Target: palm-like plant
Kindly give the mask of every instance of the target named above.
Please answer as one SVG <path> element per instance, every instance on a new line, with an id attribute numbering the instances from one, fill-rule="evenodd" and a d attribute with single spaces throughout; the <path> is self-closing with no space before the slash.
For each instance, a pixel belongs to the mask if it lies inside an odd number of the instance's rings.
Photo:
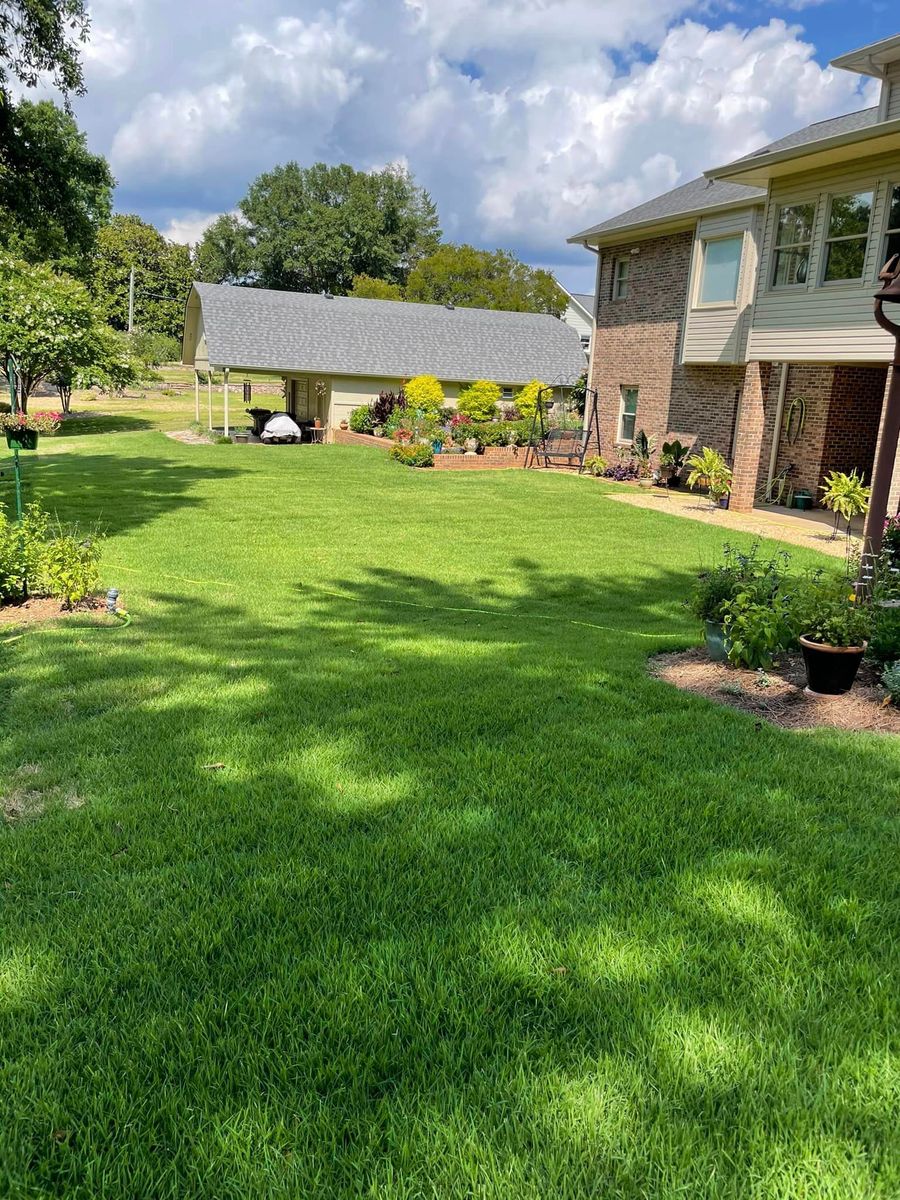
<path id="1" fill-rule="evenodd" d="M 686 461 L 691 470 L 687 480 L 688 487 L 692 488 L 705 480 L 707 484 L 710 501 L 714 507 L 721 498 L 730 492 L 732 484 L 732 472 L 720 453 L 709 447 L 703 447 L 702 452 L 694 455 Z"/>
<path id="2" fill-rule="evenodd" d="M 834 525 L 832 533 L 832 539 L 836 538 L 840 517 L 847 521 L 846 532 L 850 537 L 852 517 L 864 514 L 868 511 L 871 488 L 864 485 L 863 477 L 854 468 L 849 474 L 832 470 L 825 478 L 825 482 L 819 487 L 823 494 L 822 503 L 834 513 Z"/>

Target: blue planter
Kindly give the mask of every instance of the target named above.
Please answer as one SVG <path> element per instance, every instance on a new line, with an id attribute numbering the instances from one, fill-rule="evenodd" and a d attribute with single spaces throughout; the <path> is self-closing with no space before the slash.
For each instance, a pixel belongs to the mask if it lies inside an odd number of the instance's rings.
<path id="1" fill-rule="evenodd" d="M 720 662 L 728 661 L 728 644 L 722 623 L 714 621 L 705 621 L 705 637 L 707 653 L 711 661 Z"/>

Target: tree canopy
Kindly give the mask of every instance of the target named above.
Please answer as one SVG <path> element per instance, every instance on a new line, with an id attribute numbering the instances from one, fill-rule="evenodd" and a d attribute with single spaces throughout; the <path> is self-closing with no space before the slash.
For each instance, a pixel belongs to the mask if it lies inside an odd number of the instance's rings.
<path id="1" fill-rule="evenodd" d="M 391 300 L 398 301 L 404 298 L 403 288 L 399 284 L 362 274 L 355 276 L 351 290 L 350 295 L 357 298 Z"/>
<path id="2" fill-rule="evenodd" d="M 310 292 L 348 293 L 359 274 L 401 285 L 417 262 L 438 248 L 441 234 L 434 202 L 405 169 L 392 166 L 373 172 L 358 171 L 347 164 L 330 166 L 321 162 L 305 168 L 291 162 L 258 176 L 239 205 L 241 218 L 222 218 L 206 231 L 199 247 L 198 258 L 203 278 L 213 282 L 251 282 L 260 286 Z"/>
<path id="3" fill-rule="evenodd" d="M 567 296 L 548 271 L 528 266 L 505 250 L 485 251 L 469 245 L 445 244 L 417 264 L 410 273 L 405 290 L 406 300 L 513 311 L 541 312 L 559 317 L 566 308 Z"/>
<path id="4" fill-rule="evenodd" d="M 0 0 L 0 100 L 5 96 L 7 71 L 28 87 L 36 86 L 40 74 L 47 74 L 55 86 L 66 96 L 84 92 L 79 46 L 87 40 L 90 22 L 85 0 Z"/>
<path id="5" fill-rule="evenodd" d="M 94 266 L 94 292 L 107 321 L 116 329 L 126 329 L 128 321 L 129 276 L 131 267 L 135 267 L 135 326 L 149 332 L 181 337 L 185 303 L 194 275 L 189 246 L 168 242 L 156 228 L 136 215 L 116 215 L 99 231 Z"/>
<path id="6" fill-rule="evenodd" d="M 36 103 L 24 100 L 13 106 L 0 102 L 0 244 L 15 256 L 32 261 L 46 261 L 86 279 L 100 226 L 109 219 L 114 182 L 106 159 L 87 150 L 85 136 L 71 116 L 47 100 Z"/>

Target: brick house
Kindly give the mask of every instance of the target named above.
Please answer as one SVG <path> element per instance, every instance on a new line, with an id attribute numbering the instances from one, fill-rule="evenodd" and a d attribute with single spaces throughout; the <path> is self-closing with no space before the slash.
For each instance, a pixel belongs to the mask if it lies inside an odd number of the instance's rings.
<path id="1" fill-rule="evenodd" d="M 872 319 L 872 298 L 881 266 L 900 249 L 900 35 L 834 60 L 833 66 L 880 78 L 882 96 L 875 107 L 810 126 L 570 238 L 597 254 L 595 327 L 590 366 L 591 385 L 598 393 L 603 454 L 630 442 L 637 429 L 719 449 L 734 467 L 733 507 L 745 511 L 785 469 L 791 486 L 816 492 L 827 471 L 857 468 L 871 478 L 894 342 Z M 900 508 L 900 460 L 893 475 L 891 504 Z"/>

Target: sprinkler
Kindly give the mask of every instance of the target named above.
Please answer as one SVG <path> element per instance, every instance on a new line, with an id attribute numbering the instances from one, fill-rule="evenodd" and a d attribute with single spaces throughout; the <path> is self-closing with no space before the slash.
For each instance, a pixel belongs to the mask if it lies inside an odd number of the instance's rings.
<path id="1" fill-rule="evenodd" d="M 106 598 L 106 609 L 109 614 L 115 615 L 117 610 L 117 603 L 119 595 L 118 589 L 110 588 L 107 593 Z"/>

